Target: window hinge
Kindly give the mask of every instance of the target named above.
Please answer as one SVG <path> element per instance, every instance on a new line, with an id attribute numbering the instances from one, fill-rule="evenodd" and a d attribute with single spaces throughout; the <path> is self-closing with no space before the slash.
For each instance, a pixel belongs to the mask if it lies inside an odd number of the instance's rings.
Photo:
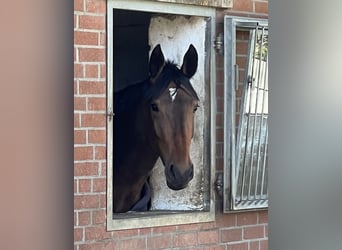
<path id="1" fill-rule="evenodd" d="M 112 119 L 115 115 L 115 114 L 112 110 L 110 107 L 107 112 L 107 116 L 110 122 Z"/>
<path id="2" fill-rule="evenodd" d="M 215 184 L 214 183 L 216 191 L 219 197 L 223 197 L 223 173 L 221 172 L 222 173 L 218 173 L 216 177 Z"/>
<path id="3" fill-rule="evenodd" d="M 223 33 L 219 33 L 214 42 L 214 48 L 217 50 L 215 51 L 221 55 L 225 54 L 224 53 L 224 44 Z"/>

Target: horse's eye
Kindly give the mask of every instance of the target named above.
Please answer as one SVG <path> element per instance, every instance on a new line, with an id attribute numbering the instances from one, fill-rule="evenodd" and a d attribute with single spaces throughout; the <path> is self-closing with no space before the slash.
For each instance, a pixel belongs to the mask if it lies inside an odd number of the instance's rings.
<path id="1" fill-rule="evenodd" d="M 157 112 L 159 111 L 159 109 L 157 105 L 158 104 L 152 103 L 151 106 L 152 111 Z"/>

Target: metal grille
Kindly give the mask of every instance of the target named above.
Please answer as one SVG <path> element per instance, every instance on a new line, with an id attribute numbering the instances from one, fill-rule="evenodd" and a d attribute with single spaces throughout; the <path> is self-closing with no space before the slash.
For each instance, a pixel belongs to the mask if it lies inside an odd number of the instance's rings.
<path id="1" fill-rule="evenodd" d="M 232 184 L 236 186 L 232 195 L 233 209 L 247 209 L 268 207 L 268 182 L 267 180 L 268 170 L 267 158 L 268 154 L 268 27 L 258 25 L 250 31 L 249 48 L 249 52 L 246 75 L 244 81 L 244 87 L 240 110 L 240 117 L 235 154 L 236 159 L 235 170 L 235 176 L 232 176 Z"/>

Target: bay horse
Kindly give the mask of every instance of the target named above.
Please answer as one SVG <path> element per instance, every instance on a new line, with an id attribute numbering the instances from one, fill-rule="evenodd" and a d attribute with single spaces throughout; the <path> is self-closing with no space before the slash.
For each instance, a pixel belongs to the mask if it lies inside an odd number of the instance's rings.
<path id="1" fill-rule="evenodd" d="M 199 99 L 196 92 L 191 84 L 190 80 L 197 70 L 198 60 L 198 54 L 192 43 L 183 57 L 183 63 L 180 69 L 173 62 L 165 61 L 165 59 L 159 43 L 152 51 L 149 62 L 149 78 L 141 82 L 134 84 L 114 93 L 114 158 L 113 209 L 116 214 L 129 211 L 148 211 L 151 196 L 148 179 L 159 156 L 163 163 L 167 186 L 173 190 L 184 189 L 193 177 L 193 164 L 190 158 L 190 147 L 194 132 L 194 114 L 198 107 Z"/>

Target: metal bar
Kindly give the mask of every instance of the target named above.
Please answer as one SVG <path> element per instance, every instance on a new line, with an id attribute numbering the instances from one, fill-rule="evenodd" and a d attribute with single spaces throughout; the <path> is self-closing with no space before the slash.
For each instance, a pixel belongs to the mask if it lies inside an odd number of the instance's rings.
<path id="1" fill-rule="evenodd" d="M 254 112 L 254 119 L 252 132 L 251 145 L 251 154 L 249 167 L 250 167 L 249 183 L 248 190 L 248 199 L 251 199 L 251 186 L 253 171 L 253 166 L 254 152 L 255 136 L 257 116 L 258 97 L 259 91 L 259 86 L 260 82 L 258 80 L 255 87 L 256 89 L 255 103 Z M 254 57 L 253 64 L 253 72 L 254 70 L 254 64 L 256 61 L 255 54 L 253 54 L 253 59 Z M 256 38 L 255 40 L 257 41 L 257 37 L 259 27 L 256 27 Z M 252 75 L 254 78 L 254 71 Z M 257 42 L 256 42 L 255 43 L 255 47 L 257 44 Z M 253 89 L 253 85 L 252 83 L 252 87 Z"/>
<path id="2" fill-rule="evenodd" d="M 265 140 L 265 147 L 264 151 L 263 166 L 262 176 L 261 187 L 261 195 L 265 194 L 264 193 L 264 189 L 265 175 L 267 164 L 267 160 L 268 144 L 268 118 L 266 119 L 266 123 Z"/>
<path id="3" fill-rule="evenodd" d="M 261 109 L 260 123 L 259 128 L 258 142 L 257 151 L 258 151 L 257 156 L 256 173 L 255 177 L 254 194 L 255 198 L 257 195 L 258 186 L 259 170 L 260 165 L 261 141 L 261 133 L 263 125 L 264 105 L 265 91 L 263 88 L 262 92 Z M 259 64 L 258 81 L 260 81 L 260 82 L 265 79 L 260 76 L 262 75 L 264 76 L 264 72 L 265 71 L 261 72 L 262 65 L 262 52 L 263 46 L 264 32 L 264 28 L 263 26 L 262 31 L 260 43 L 260 53 Z M 263 81 L 264 86 L 265 84 L 265 82 Z M 257 106 L 256 110 L 258 108 Z"/>
<path id="4" fill-rule="evenodd" d="M 248 139 L 250 119 L 251 106 L 252 94 L 252 87 L 253 79 L 250 83 L 248 79 L 247 79 L 249 94 L 249 102 L 248 104 L 249 106 L 247 114 L 246 137 L 245 135 L 245 145 L 244 150 L 245 148 L 242 166 L 242 179 L 240 199 L 243 199 L 244 193 L 245 182 L 246 174 L 246 157 L 248 149 Z M 256 42 L 255 35 L 255 30 L 252 30 L 250 33 L 251 41 L 253 44 L 251 52 L 252 57 L 252 65 L 254 64 L 254 60 L 253 56 L 255 49 L 255 40 Z M 253 67 L 251 67 L 251 74 L 253 77 Z"/>

